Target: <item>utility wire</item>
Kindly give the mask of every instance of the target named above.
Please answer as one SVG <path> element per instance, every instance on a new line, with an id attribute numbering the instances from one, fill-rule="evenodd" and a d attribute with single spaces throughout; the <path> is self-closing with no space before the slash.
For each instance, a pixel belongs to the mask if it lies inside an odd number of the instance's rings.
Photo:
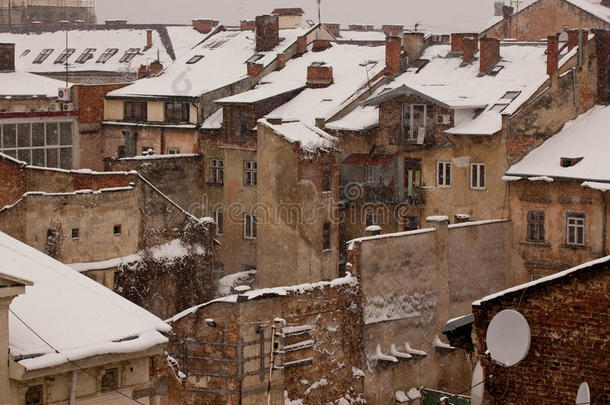
<path id="1" fill-rule="evenodd" d="M 9 310 L 20 322 L 43 342 L 53 350 L 56 354 L 62 354 L 58 350 L 49 343 L 39 334 L 14 312 L 9 308 Z M 102 384 L 102 381 L 82 367 L 74 361 L 70 360 L 66 355 L 66 359 L 72 364 L 86 374 L 90 376 L 98 382 Z M 131 400 L 135 403 L 142 405 L 146 405 L 140 402 L 133 398 L 119 391 L 118 389 L 112 388 L 112 391 L 116 392 L 122 396 Z"/>

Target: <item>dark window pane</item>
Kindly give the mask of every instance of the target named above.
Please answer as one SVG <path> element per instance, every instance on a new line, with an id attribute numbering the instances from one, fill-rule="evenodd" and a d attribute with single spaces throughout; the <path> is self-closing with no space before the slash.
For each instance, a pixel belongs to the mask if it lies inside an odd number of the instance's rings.
<path id="1" fill-rule="evenodd" d="M 47 149 L 46 152 L 47 159 L 47 163 L 46 166 L 54 168 L 58 167 L 58 149 Z"/>
<path id="2" fill-rule="evenodd" d="M 72 145 L 72 124 L 68 122 L 66 123 L 60 123 L 60 139 L 61 145 Z"/>
<path id="3" fill-rule="evenodd" d="M 11 157 L 16 158 L 16 150 L 3 150 L 5 151 L 1 152 Z"/>
<path id="4" fill-rule="evenodd" d="M 47 123 L 46 126 L 46 144 L 49 145 L 57 145 L 58 143 L 58 124 L 56 123 Z"/>
<path id="5" fill-rule="evenodd" d="M 37 166 L 44 167 L 45 165 L 45 160 L 44 162 L 45 157 L 45 153 L 44 149 L 33 149 L 32 152 L 32 165 Z"/>
<path id="6" fill-rule="evenodd" d="M 30 145 L 30 125 L 29 123 L 27 124 L 19 124 L 18 127 L 18 146 L 21 147 L 29 147 Z"/>
<path id="7" fill-rule="evenodd" d="M 16 145 L 16 125 L 14 124 L 6 124 L 4 125 L 3 126 L 3 148 L 14 148 Z"/>
<path id="8" fill-rule="evenodd" d="M 60 151 L 60 168 L 65 169 L 72 169 L 72 148 L 61 148 Z"/>
<path id="9" fill-rule="evenodd" d="M 42 123 L 36 123 L 32 124 L 32 146 L 44 146 L 44 124 Z"/>
<path id="10" fill-rule="evenodd" d="M 18 160 L 31 164 L 31 154 L 29 149 L 25 149 L 27 150 L 18 150 L 18 157 L 17 155 Z"/>

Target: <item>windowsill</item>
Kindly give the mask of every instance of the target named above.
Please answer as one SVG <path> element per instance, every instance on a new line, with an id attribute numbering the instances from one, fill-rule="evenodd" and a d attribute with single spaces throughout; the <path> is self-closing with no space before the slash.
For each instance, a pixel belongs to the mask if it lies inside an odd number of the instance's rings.
<path id="1" fill-rule="evenodd" d="M 547 242 L 530 241 L 524 240 L 525 241 L 520 241 L 519 244 L 524 245 L 536 246 L 541 247 L 551 247 L 551 244 Z"/>
<path id="2" fill-rule="evenodd" d="M 471 189 L 470 187 L 471 191 L 487 191 L 487 189 L 485 188 L 475 188 L 471 187 Z"/>
<path id="3" fill-rule="evenodd" d="M 322 250 L 322 253 L 329 253 L 334 251 L 334 249 L 330 248 L 328 249 L 326 249 Z"/>
<path id="4" fill-rule="evenodd" d="M 224 185 L 224 183 L 207 182 L 206 185 L 214 187 L 223 187 Z"/>
<path id="5" fill-rule="evenodd" d="M 244 240 L 252 242 L 256 242 L 257 239 L 255 238 L 244 237 Z"/>
<path id="6" fill-rule="evenodd" d="M 591 247 L 586 245 L 576 245 L 566 244 L 562 244 L 561 243 L 560 248 L 564 249 L 577 250 L 586 250 L 590 251 L 591 249 Z"/>
<path id="7" fill-rule="evenodd" d="M 451 188 L 451 185 L 437 185 L 436 188 L 447 189 Z"/>

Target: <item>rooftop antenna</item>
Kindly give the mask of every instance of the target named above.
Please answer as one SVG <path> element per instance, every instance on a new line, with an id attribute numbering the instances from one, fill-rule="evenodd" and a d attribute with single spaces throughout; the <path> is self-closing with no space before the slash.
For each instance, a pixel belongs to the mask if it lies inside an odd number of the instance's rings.
<path id="1" fill-rule="evenodd" d="M 321 24 L 321 0 L 317 0 L 318 6 L 318 23 Z"/>
<path id="2" fill-rule="evenodd" d="M 69 66 L 68 59 L 69 61 L 68 50 L 68 26 L 66 26 L 66 34 L 65 39 L 66 37 L 65 46 L 65 51 L 64 51 L 66 56 L 65 63 L 65 74 L 66 88 L 70 87 L 69 86 Z"/>

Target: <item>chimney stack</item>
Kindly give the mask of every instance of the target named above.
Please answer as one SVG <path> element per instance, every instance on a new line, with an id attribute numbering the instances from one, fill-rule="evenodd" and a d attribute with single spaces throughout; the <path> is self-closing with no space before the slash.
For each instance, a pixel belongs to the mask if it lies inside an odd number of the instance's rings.
<path id="1" fill-rule="evenodd" d="M 464 46 L 463 55 L 463 61 L 464 63 L 468 63 L 472 62 L 477 51 L 477 45 L 478 45 L 474 38 L 470 37 L 466 37 L 463 41 L 463 48 Z"/>
<path id="2" fill-rule="evenodd" d="M 451 52 L 464 52 L 464 38 L 470 37 L 474 39 L 476 44 L 479 39 L 479 33 L 451 33 Z"/>
<path id="3" fill-rule="evenodd" d="M 324 23 L 325 27 L 336 37 L 341 37 L 340 26 L 340 24 L 336 23 Z"/>
<path id="4" fill-rule="evenodd" d="M 386 36 L 402 36 L 402 35 L 404 31 L 404 26 L 402 25 L 383 25 L 382 28 L 383 31 Z"/>
<path id="5" fill-rule="evenodd" d="M 386 59 L 387 73 L 389 76 L 393 76 L 399 73 L 401 69 L 402 63 L 402 46 L 400 37 L 392 36 L 388 36 L 386 39 L 386 47 L 385 45 Z"/>
<path id="6" fill-rule="evenodd" d="M 257 63 L 253 62 L 248 62 L 247 65 L 247 74 L 252 77 L 256 78 L 261 75 L 264 70 L 264 65 L 262 64 Z"/>
<path id="7" fill-rule="evenodd" d="M 500 39 L 485 37 L 480 39 L 480 53 L 479 57 L 480 63 L 480 73 L 485 73 L 491 69 L 500 59 Z"/>
<path id="8" fill-rule="evenodd" d="M 277 61 L 277 65 L 276 69 L 279 70 L 283 69 L 285 67 L 286 63 L 286 55 L 283 53 L 278 53 L 276 57 Z"/>
<path id="9" fill-rule="evenodd" d="M 146 31 L 146 49 L 148 49 L 152 47 L 153 43 L 153 30 L 150 30 L 150 29 Z"/>
<path id="10" fill-rule="evenodd" d="M 601 0 L 601 3 L 599 3 L 603 6 L 610 8 L 610 0 Z"/>
<path id="11" fill-rule="evenodd" d="M 323 62 L 315 62 L 308 66 L 307 71 L 307 86 L 311 88 L 320 88 L 327 87 L 334 83 L 333 71 L 332 67 Z"/>
<path id="12" fill-rule="evenodd" d="M 425 45 L 424 34 L 423 32 L 406 32 L 403 36 L 404 49 L 406 52 L 410 60 L 415 60 L 419 56 Z"/>
<path id="13" fill-rule="evenodd" d="M 258 52 L 269 51 L 279 45 L 279 20 L 278 16 L 265 15 L 261 16 L 257 16 L 255 21 L 256 27 L 256 51 Z"/>
<path id="14" fill-rule="evenodd" d="M 504 6 L 502 10 L 503 19 L 505 20 L 510 18 L 514 11 L 514 8 L 509 6 Z"/>
<path id="15" fill-rule="evenodd" d="M 86 23 L 84 20 L 75 20 L 74 23 L 75 26 L 79 27 L 83 27 L 87 24 Z"/>
<path id="16" fill-rule="evenodd" d="M 312 52 L 320 52 L 326 50 L 326 49 L 331 47 L 331 42 L 330 40 L 320 39 L 316 39 L 313 41 Z"/>
<path id="17" fill-rule="evenodd" d="M 547 74 L 550 76 L 554 75 L 558 70 L 558 61 L 559 57 L 558 52 L 558 35 L 551 35 L 553 36 L 548 36 L 547 41 Z"/>
<path id="18" fill-rule="evenodd" d="M 116 20 L 107 20 L 105 21 L 105 25 L 127 25 L 127 20 L 122 19 L 118 19 Z"/>
<path id="19" fill-rule="evenodd" d="M 580 29 L 569 29 L 571 30 L 567 30 L 568 36 L 568 52 L 579 45 L 579 37 L 581 31 L 582 33 L 582 43 L 583 47 L 587 42 L 588 38 L 588 30 Z"/>
<path id="20" fill-rule="evenodd" d="M 297 52 L 296 50 L 297 55 L 302 55 L 306 53 L 307 51 L 307 37 L 305 36 L 299 36 L 297 39 Z"/>
<path id="21" fill-rule="evenodd" d="M 243 30 L 250 30 L 254 31 L 256 26 L 254 21 L 250 20 L 241 20 L 240 23 L 240 29 Z"/>
<path id="22" fill-rule="evenodd" d="M 219 23 L 219 21 L 210 19 L 195 19 L 191 21 L 193 26 L 198 32 L 204 33 L 206 34 L 211 32 Z"/>
<path id="23" fill-rule="evenodd" d="M 15 43 L 0 43 L 0 72 L 11 72 L 15 71 Z"/>
<path id="24" fill-rule="evenodd" d="M 32 21 L 32 23 L 31 23 L 33 28 L 42 28 L 43 24 L 43 22 L 39 21 Z"/>

